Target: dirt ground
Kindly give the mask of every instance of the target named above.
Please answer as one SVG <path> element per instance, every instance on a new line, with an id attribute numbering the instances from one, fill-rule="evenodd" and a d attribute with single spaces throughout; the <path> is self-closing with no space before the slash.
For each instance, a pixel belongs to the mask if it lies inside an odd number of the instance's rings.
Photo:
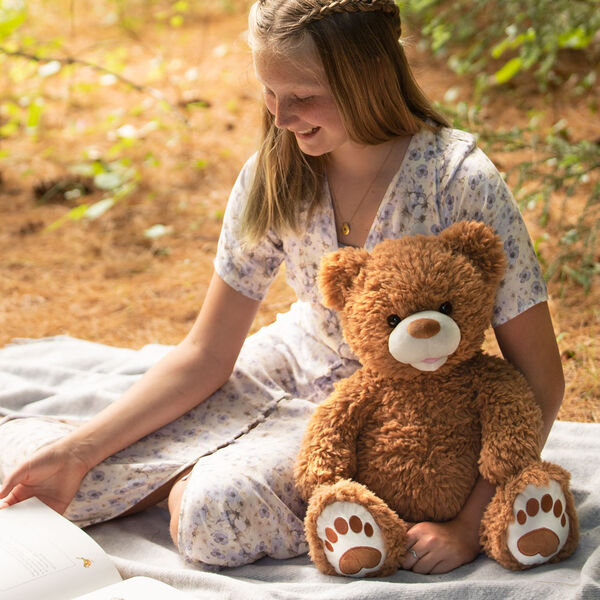
<path id="1" fill-rule="evenodd" d="M 207 0 L 202 15 L 185 14 L 182 26 L 167 25 L 171 3 L 59 2 L 30 1 L 31 20 L 27 26 L 35 38 L 50 41 L 59 36 L 72 57 L 105 66 L 135 84 L 138 88 L 82 65 L 64 67 L 56 74 L 39 77 L 39 63 L 14 57 L 0 64 L 0 102 L 12 101 L 17 110 L 27 111 L 36 98 L 44 97 L 41 119 L 36 127 L 24 128 L 0 140 L 0 347 L 16 338 L 68 335 L 113 345 L 138 348 L 148 343 L 175 344 L 187 333 L 202 302 L 210 274 L 224 207 L 239 168 L 257 146 L 260 91 L 253 79 L 251 60 L 245 41 L 246 14 L 244 9 L 223 10 L 224 2 Z M 600 326 L 599 293 L 595 288 L 587 295 L 574 283 L 550 281 L 550 305 L 567 381 L 566 397 L 559 419 L 600 422 L 600 383 L 598 378 Z M 564 117 L 576 136 L 600 139 L 599 119 L 589 111 L 584 98 L 554 96 L 551 102 L 534 95 L 517 104 L 500 95 L 484 111 L 489 122 L 501 126 L 526 120 L 527 109 L 543 108 L 550 123 Z M 65 193 L 67 183 L 73 188 L 72 167 L 97 160 L 118 161 L 132 170 L 127 176 L 135 189 L 98 219 L 67 220 L 59 227 L 48 229 L 78 204 L 100 202 L 107 194 L 81 179 L 75 181 L 81 194 Z M 471 83 L 452 74 L 442 62 L 434 60 L 416 44 L 416 34 L 409 34 L 409 55 L 422 86 L 431 97 L 441 99 L 448 87 L 456 87 L 460 98 L 469 100 Z M 294 297 L 281 273 L 273 285 L 253 325 L 253 330 L 271 321 L 276 313 L 286 310 Z M 558 199 L 548 228 L 550 239 L 540 243 L 541 256 L 550 259 L 556 245 L 551 235 L 560 219 L 576 217 L 584 199 L 571 198 L 567 216 L 560 211 Z M 539 239 L 542 233 L 534 211 L 524 213 L 533 238 Z M 137 6 L 134 16 L 118 13 L 116 6 Z M 494 157 L 506 170 L 517 157 Z M 149 238 L 148 229 L 162 224 L 162 235 Z M 46 56 L 64 56 L 64 50 L 48 48 Z M 485 347 L 497 353 L 491 333 Z M 9 119 L 6 109 L 0 115 L 0 127 Z"/>

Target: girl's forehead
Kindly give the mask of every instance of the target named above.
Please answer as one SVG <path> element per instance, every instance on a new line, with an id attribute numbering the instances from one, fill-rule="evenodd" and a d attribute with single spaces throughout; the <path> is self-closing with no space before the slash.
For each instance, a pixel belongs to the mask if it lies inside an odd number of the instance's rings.
<path id="1" fill-rule="evenodd" d="M 271 83 L 281 85 L 321 85 L 326 84 L 326 76 L 320 59 L 314 49 L 304 45 L 297 48 L 292 52 L 280 52 L 265 48 L 254 48 L 253 53 L 253 59 L 256 76 L 261 83 L 266 84 Z"/>

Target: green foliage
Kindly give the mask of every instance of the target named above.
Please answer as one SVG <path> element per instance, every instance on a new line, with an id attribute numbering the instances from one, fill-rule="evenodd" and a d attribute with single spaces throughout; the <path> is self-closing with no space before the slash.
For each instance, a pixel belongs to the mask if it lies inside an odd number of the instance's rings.
<path id="1" fill-rule="evenodd" d="M 516 198 L 523 210 L 539 208 L 539 223 L 546 231 L 553 230 L 558 242 L 558 253 L 549 261 L 543 259 L 546 279 L 559 278 L 575 281 L 589 291 L 596 276 L 600 274 L 600 259 L 597 242 L 600 232 L 600 144 L 598 140 L 594 141 L 583 140 L 576 142 L 570 140 L 566 122 L 560 121 L 544 132 L 540 130 L 539 121 L 540 115 L 532 114 L 526 127 L 514 127 L 509 130 L 495 130 L 484 124 L 479 118 L 479 109 L 460 102 L 456 111 L 440 105 L 440 109 L 452 118 L 456 127 L 475 131 L 484 150 L 491 154 L 521 151 L 526 150 L 537 158 L 519 162 L 514 168 L 506 173 Z M 577 193 L 586 199 L 578 215 L 574 210 L 570 200 Z M 556 206 L 557 198 L 562 199 L 558 217 L 552 220 L 551 208 Z"/>
<path id="2" fill-rule="evenodd" d="M 0 0 L 0 42 L 7 38 L 17 30 L 26 20 L 26 8 L 24 0 Z"/>
<path id="3" fill-rule="evenodd" d="M 92 204 L 83 203 L 73 208 L 60 218 L 49 225 L 45 230 L 54 231 L 69 221 L 94 220 L 100 217 L 116 204 L 130 195 L 136 189 L 139 178 L 139 174 L 136 169 L 132 168 L 127 160 L 107 162 L 98 159 L 91 162 L 75 165 L 71 170 L 76 175 L 92 178 L 95 187 L 104 192 L 104 198 Z"/>
<path id="4" fill-rule="evenodd" d="M 126 30 L 135 33 L 148 23 L 152 23 L 176 29 L 181 28 L 198 18 L 206 18 L 213 14 L 230 14 L 242 8 L 246 10 L 250 3 L 245 0 L 202 0 L 196 3 L 189 0 L 110 0 L 115 7 L 119 25 Z"/>
<path id="5" fill-rule="evenodd" d="M 156 88 L 127 79 L 122 75 L 129 61 L 128 50 L 121 46 L 103 49 L 97 64 L 88 62 L 82 57 L 71 57 L 66 39 L 36 37 L 30 33 L 26 2 L 22 0 L 0 0 L 0 75 L 4 83 L 3 94 L 0 98 L 0 143 L 3 138 L 17 139 L 25 134 L 43 141 L 45 133 L 44 122 L 47 105 L 56 105 L 56 93 L 45 94 L 52 88 L 46 82 L 52 79 L 61 79 L 63 88 L 69 92 L 62 97 L 72 102 L 74 97 L 90 95 L 104 87 L 118 85 L 142 94 L 146 99 L 137 108 L 137 114 L 143 114 L 150 105 L 157 111 L 164 111 L 186 125 L 185 115 L 175 106 L 167 102 Z M 78 174 L 92 177 L 94 189 L 102 192 L 103 198 L 96 203 L 80 204 L 72 208 L 60 219 L 50 224 L 47 229 L 52 231 L 69 221 L 93 220 L 100 217 L 137 188 L 140 170 L 129 165 L 127 156 L 135 156 L 139 140 L 162 126 L 156 117 L 137 129 L 126 122 L 127 116 L 124 111 L 113 111 L 104 122 L 90 123 L 82 133 L 92 139 L 97 136 L 114 141 L 111 147 L 103 150 L 104 160 L 92 160 L 72 169 Z M 160 22 L 161 11 L 167 11 L 166 26 L 176 28 L 183 24 L 182 17 L 191 14 L 192 6 L 200 15 L 202 7 L 183 0 L 108 0 L 104 4 L 106 15 L 102 25 L 108 27 L 115 24 L 134 34 L 136 28 L 148 22 Z M 153 61 L 153 67 L 146 74 L 148 84 L 153 79 L 160 80 L 166 75 L 161 61 Z M 63 13 L 66 22 L 76 14 L 79 6 L 74 3 L 64 3 L 53 8 Z M 91 72 L 97 76 L 84 81 L 74 80 L 73 75 L 75 70 Z M 140 162 L 140 168 L 150 169 L 159 162 L 147 157 Z M 220 5 L 223 11 L 228 10 L 229 3 L 218 0 L 209 0 L 208 4 Z M 0 159 L 11 159 L 10 150 L 1 150 Z"/>
<path id="6" fill-rule="evenodd" d="M 568 49 L 591 53 L 599 51 L 596 34 L 600 29 L 600 4 L 596 0 L 404 0 L 399 2 L 404 18 L 423 28 L 422 32 L 431 40 L 431 47 L 436 54 L 447 57 L 448 64 L 459 74 L 470 73 L 478 76 L 480 88 L 492 84 L 505 84 L 520 72 L 532 72 L 540 89 L 544 90 L 561 80 L 556 68 L 561 50 Z"/>
<path id="7" fill-rule="evenodd" d="M 580 54 L 579 64 L 596 64 L 600 47 L 600 3 L 595 0 L 425 0 L 399 0 L 403 18 L 423 32 L 433 53 L 444 58 L 456 73 L 475 77 L 474 99 L 477 104 L 492 87 L 496 85 L 496 93 L 507 93 L 502 87 L 520 74 L 532 74 L 528 80 L 536 83 L 538 91 L 547 93 L 563 80 L 568 78 L 573 95 L 592 94 L 589 105 L 590 112 L 598 112 L 598 102 L 592 96 L 598 74 L 594 68 L 581 68 L 575 73 L 560 67 L 564 51 Z M 477 132 L 484 147 L 491 154 L 522 151 L 535 158 L 522 161 L 507 174 L 512 188 L 522 208 L 538 208 L 540 225 L 557 237 L 558 252 L 545 266 L 546 278 L 565 278 L 578 282 L 588 291 L 595 277 L 600 273 L 597 239 L 600 232 L 600 143 L 591 140 L 571 141 L 567 123 L 560 121 L 545 132 L 539 128 L 539 115 L 532 115 L 528 125 L 504 131 L 494 130 L 479 120 L 479 106 L 462 103 L 455 109 L 441 108 L 454 119 L 455 126 Z M 571 199 L 576 195 L 586 199 L 578 214 L 574 214 Z M 458 92 L 451 88 L 446 94 L 445 103 L 452 104 Z M 550 209 L 558 205 L 560 214 L 557 219 Z M 515 94 L 506 101 L 515 102 Z"/>

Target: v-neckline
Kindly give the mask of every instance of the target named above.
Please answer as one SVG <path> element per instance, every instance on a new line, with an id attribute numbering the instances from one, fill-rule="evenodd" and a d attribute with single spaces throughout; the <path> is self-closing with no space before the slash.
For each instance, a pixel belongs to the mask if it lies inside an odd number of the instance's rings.
<path id="1" fill-rule="evenodd" d="M 333 204 L 333 200 L 327 176 L 325 176 L 325 185 L 328 203 L 329 231 L 335 249 L 347 247 L 363 248 L 370 251 L 374 245 L 373 240 L 375 226 L 379 221 L 380 215 L 382 208 L 387 202 L 392 190 L 395 186 L 403 171 L 409 154 L 417 136 L 421 133 L 418 132 L 412 135 L 399 166 L 389 183 L 381 199 L 374 217 L 369 227 L 368 233 L 362 246 L 355 246 L 348 244 L 339 241 L 337 234 L 335 215 Z"/>

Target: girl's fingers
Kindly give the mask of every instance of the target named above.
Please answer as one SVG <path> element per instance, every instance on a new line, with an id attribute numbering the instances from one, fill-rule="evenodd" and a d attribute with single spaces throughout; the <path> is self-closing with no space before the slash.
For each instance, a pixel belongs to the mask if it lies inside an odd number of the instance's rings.
<path id="1" fill-rule="evenodd" d="M 15 477 L 12 472 L 6 479 L 0 487 L 0 501 L 4 501 L 5 498 L 14 487 L 13 479 L 14 481 Z"/>
<path id="2" fill-rule="evenodd" d="M 31 496 L 26 495 L 22 496 L 17 494 L 16 492 L 20 486 L 14 487 L 5 495 L 0 497 L 0 508 L 5 508 L 12 505 L 16 504 L 21 501 Z"/>
<path id="3" fill-rule="evenodd" d="M 402 568 L 406 570 L 412 570 L 421 557 L 420 558 L 413 545 L 407 549 L 406 553 L 402 561 Z"/>

